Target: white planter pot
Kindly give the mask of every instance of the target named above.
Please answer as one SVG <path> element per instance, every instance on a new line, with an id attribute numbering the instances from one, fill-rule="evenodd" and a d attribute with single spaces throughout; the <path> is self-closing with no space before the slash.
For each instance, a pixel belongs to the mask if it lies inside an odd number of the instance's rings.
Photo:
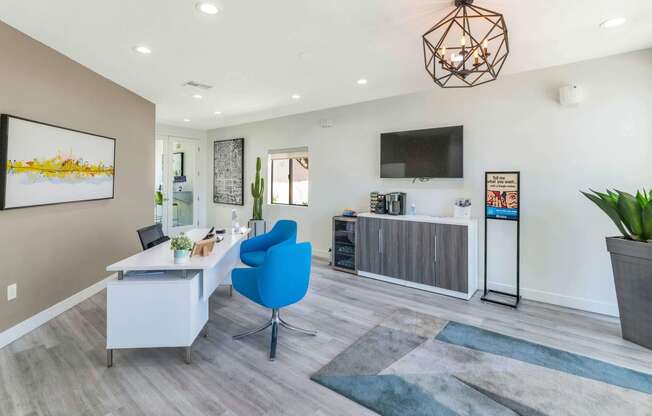
<path id="1" fill-rule="evenodd" d="M 267 232 L 266 227 L 266 221 L 264 220 L 256 220 L 250 219 L 248 223 L 248 228 L 252 229 L 249 235 L 249 238 L 258 236 L 266 233 Z"/>
<path id="2" fill-rule="evenodd" d="M 189 258 L 190 251 L 188 250 L 174 250 L 174 263 L 177 264 L 182 264 L 188 262 Z"/>

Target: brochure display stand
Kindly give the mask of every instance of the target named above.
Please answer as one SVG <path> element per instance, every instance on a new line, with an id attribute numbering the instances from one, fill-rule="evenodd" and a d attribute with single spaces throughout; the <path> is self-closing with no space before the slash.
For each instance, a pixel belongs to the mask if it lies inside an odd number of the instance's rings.
<path id="1" fill-rule="evenodd" d="M 484 231 L 484 292 L 481 299 L 484 301 L 516 308 L 520 300 L 520 172 L 485 172 L 485 208 Z M 517 236 L 516 249 L 516 294 L 488 289 L 487 269 L 488 251 L 487 224 L 489 220 L 500 221 L 516 221 Z M 499 298 L 510 298 L 514 301 L 504 301 Z"/>

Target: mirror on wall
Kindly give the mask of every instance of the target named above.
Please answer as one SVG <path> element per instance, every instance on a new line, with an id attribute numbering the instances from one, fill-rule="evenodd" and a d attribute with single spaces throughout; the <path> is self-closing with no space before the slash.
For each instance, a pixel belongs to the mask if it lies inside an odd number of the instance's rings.
<path id="1" fill-rule="evenodd" d="M 172 162 L 173 176 L 176 178 L 185 176 L 184 169 L 184 152 L 176 152 L 172 154 Z"/>

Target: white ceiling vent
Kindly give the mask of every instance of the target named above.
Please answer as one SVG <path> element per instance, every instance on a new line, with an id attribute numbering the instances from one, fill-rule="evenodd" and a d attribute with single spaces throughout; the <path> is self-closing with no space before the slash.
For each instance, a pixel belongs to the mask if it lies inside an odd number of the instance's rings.
<path id="1" fill-rule="evenodd" d="M 207 90 L 213 88 L 211 85 L 206 84 L 191 80 L 183 84 L 184 87 L 193 87 L 202 89 Z"/>

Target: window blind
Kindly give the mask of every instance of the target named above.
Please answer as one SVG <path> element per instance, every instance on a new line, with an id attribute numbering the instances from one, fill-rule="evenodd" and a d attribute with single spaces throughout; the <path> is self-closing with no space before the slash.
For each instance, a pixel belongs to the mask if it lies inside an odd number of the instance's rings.
<path id="1" fill-rule="evenodd" d="M 308 146 L 304 147 L 300 147 L 281 149 L 268 150 L 268 155 L 270 160 L 286 159 L 293 158 L 308 158 Z"/>

